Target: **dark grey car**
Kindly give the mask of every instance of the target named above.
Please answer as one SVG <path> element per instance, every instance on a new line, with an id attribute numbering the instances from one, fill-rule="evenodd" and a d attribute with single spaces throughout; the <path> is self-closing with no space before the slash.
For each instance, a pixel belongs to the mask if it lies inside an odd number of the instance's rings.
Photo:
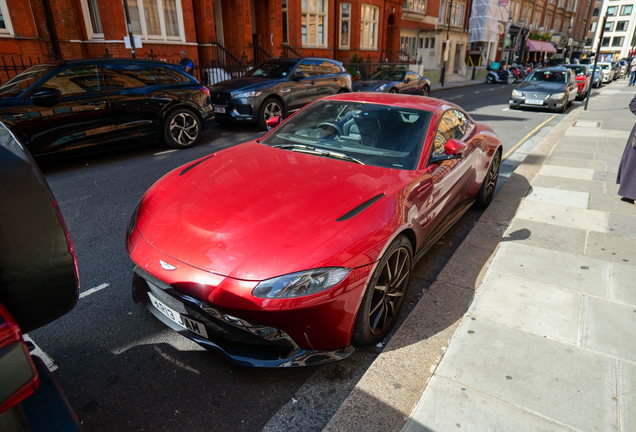
<path id="1" fill-rule="evenodd" d="M 351 78 L 340 62 L 328 59 L 316 58 L 303 58 L 299 59 L 269 59 L 247 72 L 244 77 L 220 82 L 210 87 L 210 94 L 217 122 L 241 121 L 246 122 L 257 122 L 261 129 L 266 129 L 266 120 L 272 117 L 281 116 L 285 117 L 292 112 L 317 99 L 338 93 L 351 91 Z"/>
<path id="2" fill-rule="evenodd" d="M 532 71 L 521 84 L 518 85 L 511 93 L 509 104 L 510 108 L 545 108 L 555 111 L 564 112 L 568 105 L 572 103 L 577 97 L 578 88 L 573 71 L 564 67 L 550 67 Z"/>
<path id="3" fill-rule="evenodd" d="M 353 92 L 364 92 L 368 91 L 377 92 L 414 94 L 425 96 L 429 96 L 430 92 L 430 81 L 411 71 L 407 71 L 402 69 L 388 69 L 376 73 L 368 80 L 363 80 L 354 82 L 353 87 Z"/>

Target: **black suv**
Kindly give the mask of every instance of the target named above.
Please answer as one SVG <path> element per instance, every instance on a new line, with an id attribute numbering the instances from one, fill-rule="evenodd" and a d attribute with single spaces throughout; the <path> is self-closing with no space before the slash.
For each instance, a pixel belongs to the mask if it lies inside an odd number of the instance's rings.
<path id="1" fill-rule="evenodd" d="M 217 122 L 240 121 L 257 122 L 261 129 L 266 129 L 266 120 L 273 117 L 286 115 L 317 99 L 338 93 L 351 91 L 351 78 L 340 62 L 328 59 L 316 58 L 286 59 L 268 59 L 246 73 L 244 77 L 220 82 L 210 87 L 210 94 Z"/>
<path id="2" fill-rule="evenodd" d="M 130 139 L 137 143 L 163 139 L 167 145 L 176 148 L 187 148 L 195 144 L 205 126 L 205 122 L 213 118 L 208 89 L 178 66 L 156 61 L 121 59 L 85 59 L 49 62 L 32 67 L 9 81 L 0 87 L 0 118 L 34 156 L 98 144 Z"/>

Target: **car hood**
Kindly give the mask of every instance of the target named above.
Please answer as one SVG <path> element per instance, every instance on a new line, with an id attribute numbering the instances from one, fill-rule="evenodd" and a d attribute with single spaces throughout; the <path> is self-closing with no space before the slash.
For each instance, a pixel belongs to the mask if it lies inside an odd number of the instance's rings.
<path id="1" fill-rule="evenodd" d="M 281 80 L 262 77 L 244 77 L 240 78 L 237 78 L 220 82 L 214 85 L 209 87 L 211 91 L 215 92 L 224 93 L 239 90 L 255 90 L 270 86 L 273 82 Z"/>
<path id="2" fill-rule="evenodd" d="M 363 80 L 361 81 L 357 81 L 353 83 L 352 88 L 353 91 L 373 91 L 382 85 L 386 84 L 386 90 L 390 90 L 391 87 L 399 82 L 394 81 L 384 80 Z"/>
<path id="3" fill-rule="evenodd" d="M 542 82 L 538 83 L 522 82 L 516 89 L 517 90 L 527 92 L 553 93 L 563 92 L 567 89 L 567 85 L 563 84 L 555 83 Z"/>
<path id="4" fill-rule="evenodd" d="M 201 162 L 195 162 L 175 170 L 156 183 L 143 198 L 138 211 L 137 226 L 144 239 L 161 252 L 184 263 L 218 274 L 245 280 L 261 280 L 297 271 L 328 266 L 357 267 L 374 262 L 387 239 L 380 232 L 394 232 L 386 227 L 396 223 L 394 193 L 408 183 L 413 172 L 371 166 L 269 147 L 253 141 L 224 150 Z M 339 222 L 337 220 L 360 205 L 381 194 L 386 194 L 368 208 L 352 218 Z"/>

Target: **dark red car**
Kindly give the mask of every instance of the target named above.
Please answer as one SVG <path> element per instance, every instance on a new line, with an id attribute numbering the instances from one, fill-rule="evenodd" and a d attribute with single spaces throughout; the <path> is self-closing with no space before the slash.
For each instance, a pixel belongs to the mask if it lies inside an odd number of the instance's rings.
<path id="1" fill-rule="evenodd" d="M 573 64 L 566 64 L 562 66 L 564 67 L 573 70 L 576 76 L 575 76 L 578 89 L 577 100 L 581 100 L 585 99 L 588 90 L 591 83 L 592 78 L 591 71 L 591 67 L 589 70 L 587 65 Z"/>
<path id="2" fill-rule="evenodd" d="M 394 326 L 405 298 L 412 266 L 473 203 L 485 208 L 491 201 L 497 181 L 503 147 L 490 127 L 475 122 L 459 107 L 444 101 L 413 96 L 366 93 L 352 93 L 328 97 L 312 103 L 281 123 L 265 137 L 215 153 L 172 171 L 156 183 L 141 200 L 129 224 L 126 248 L 134 263 L 133 300 L 147 306 L 154 315 L 176 331 L 242 366 L 300 366 L 339 360 L 353 352 L 352 344 L 367 345 L 381 341 Z"/>

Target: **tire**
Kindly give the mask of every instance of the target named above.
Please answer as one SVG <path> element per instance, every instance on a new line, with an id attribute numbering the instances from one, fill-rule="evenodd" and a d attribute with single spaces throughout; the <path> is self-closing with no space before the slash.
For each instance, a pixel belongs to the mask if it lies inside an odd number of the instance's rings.
<path id="1" fill-rule="evenodd" d="M 399 235 L 390 245 L 378 263 L 367 288 L 356 318 L 353 333 L 353 343 L 359 346 L 370 346 L 378 343 L 390 332 L 398 319 L 407 294 L 413 262 L 413 253 L 411 244 L 405 236 Z"/>
<path id="2" fill-rule="evenodd" d="M 180 107 L 169 113 L 164 122 L 164 142 L 170 147 L 178 149 L 185 149 L 194 146 L 202 133 L 201 122 L 195 112 L 187 108 Z"/>
<path id="3" fill-rule="evenodd" d="M 508 76 L 506 80 L 507 84 L 513 84 L 515 80 L 516 79 L 512 76 Z"/>
<path id="4" fill-rule="evenodd" d="M 488 75 L 486 82 L 486 83 L 491 84 L 493 83 L 493 79 L 489 76 Z"/>
<path id="5" fill-rule="evenodd" d="M 424 86 L 422 90 L 421 95 L 425 97 L 429 97 L 430 93 L 430 89 L 429 86 Z"/>
<path id="6" fill-rule="evenodd" d="M 389 92 L 390 93 L 398 93 L 398 90 L 395 88 L 391 88 Z"/>
<path id="7" fill-rule="evenodd" d="M 491 163 L 489 169 L 480 188 L 476 197 L 475 206 L 480 209 L 484 209 L 488 207 L 492 200 L 496 186 L 499 174 L 499 170 L 501 162 L 501 153 L 498 149 Z"/>
<path id="8" fill-rule="evenodd" d="M 280 116 L 284 116 L 285 111 L 284 106 L 279 100 L 272 97 L 265 100 L 262 104 L 260 109 L 258 121 L 258 127 L 263 130 L 267 130 L 266 121 L 270 118 Z"/>

